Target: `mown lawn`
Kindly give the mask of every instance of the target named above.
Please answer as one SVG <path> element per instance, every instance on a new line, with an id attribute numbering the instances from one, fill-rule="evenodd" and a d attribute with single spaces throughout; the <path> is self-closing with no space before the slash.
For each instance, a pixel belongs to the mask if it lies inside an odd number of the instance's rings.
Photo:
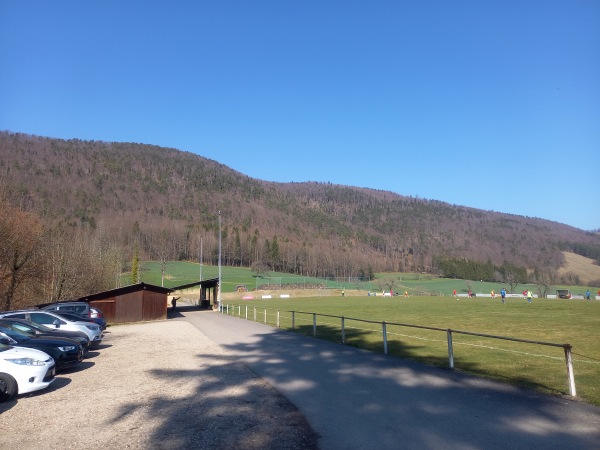
<path id="1" fill-rule="evenodd" d="M 296 331 L 309 335 L 313 334 L 313 315 L 300 312 L 345 316 L 346 344 L 368 349 L 377 352 L 383 352 L 381 320 L 387 323 L 388 351 L 391 355 L 418 360 L 435 366 L 448 367 L 448 358 L 446 333 L 391 325 L 392 322 L 459 330 L 561 344 L 570 343 L 573 348 L 574 370 L 578 397 L 600 406 L 600 301 L 534 299 L 531 305 L 521 299 L 509 299 L 504 306 L 499 299 L 482 298 L 424 297 L 413 296 L 408 298 L 356 297 L 332 297 L 229 301 L 229 313 L 246 317 L 246 306 L 249 320 L 253 320 L 255 307 L 257 320 L 263 322 L 266 307 L 268 324 L 275 325 L 277 310 L 280 310 L 280 326 L 291 329 L 291 310 L 295 311 Z M 569 393 L 563 348 L 559 348 L 464 335 L 453 333 L 455 369 L 553 394 L 565 395 Z M 341 343 L 341 318 L 317 317 L 317 337 Z M 379 323 L 364 323 L 349 318 L 368 319 Z"/>

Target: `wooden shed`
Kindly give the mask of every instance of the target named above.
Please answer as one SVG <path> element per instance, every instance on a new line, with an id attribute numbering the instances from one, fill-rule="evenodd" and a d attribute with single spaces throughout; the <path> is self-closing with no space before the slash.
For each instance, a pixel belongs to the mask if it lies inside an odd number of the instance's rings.
<path id="1" fill-rule="evenodd" d="M 97 307 L 102 310 L 108 323 L 122 323 L 146 321 L 167 319 L 167 296 L 173 289 L 143 283 L 140 283 L 94 294 L 79 298 L 78 301 L 82 301 L 89 302 L 91 306 Z"/>

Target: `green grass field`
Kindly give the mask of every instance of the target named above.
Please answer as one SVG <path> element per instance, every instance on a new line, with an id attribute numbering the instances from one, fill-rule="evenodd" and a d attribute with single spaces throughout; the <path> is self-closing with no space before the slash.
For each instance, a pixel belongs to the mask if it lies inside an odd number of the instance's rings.
<path id="1" fill-rule="evenodd" d="M 267 308 L 267 323 L 276 325 L 276 312 L 280 309 L 280 327 L 291 329 L 291 310 L 345 317 L 346 344 L 368 349 L 377 352 L 383 352 L 381 321 L 387 322 L 388 351 L 391 355 L 418 360 L 434 366 L 448 367 L 446 332 L 424 330 L 390 325 L 392 322 L 467 331 L 561 344 L 570 343 L 573 347 L 574 370 L 578 397 L 600 406 L 600 301 L 536 299 L 531 305 L 521 299 L 509 299 L 505 306 L 498 300 L 479 298 L 455 300 L 451 297 L 413 297 L 408 298 L 358 297 L 335 297 L 228 301 L 230 314 L 245 318 L 248 306 L 248 319 L 253 320 L 255 307 L 257 320 L 264 323 L 264 312 Z M 564 351 L 560 348 L 463 335 L 453 333 L 455 369 L 552 394 L 569 394 Z M 317 337 L 341 343 L 341 319 L 329 317 L 317 317 Z M 310 336 L 313 332 L 313 314 L 295 314 L 296 331 Z M 367 319 L 380 322 L 376 324 L 354 321 L 347 318 Z"/>
<path id="2" fill-rule="evenodd" d="M 393 276 L 399 279 L 397 290 L 409 289 L 410 298 L 396 297 L 390 298 L 366 296 L 292 298 L 284 299 L 223 301 L 230 306 L 230 314 L 234 313 L 233 305 L 239 305 L 234 314 L 244 317 L 247 305 L 249 319 L 253 320 L 255 307 L 258 321 L 264 321 L 264 312 L 267 307 L 267 323 L 276 324 L 276 310 L 280 310 L 281 328 L 291 328 L 291 310 L 371 320 L 435 327 L 572 345 L 577 396 L 589 402 L 600 406 L 600 301 L 535 299 L 531 305 L 520 299 L 508 299 L 505 306 L 497 299 L 479 297 L 456 300 L 450 294 L 454 288 L 459 292 L 466 292 L 469 284 L 476 293 L 500 292 L 501 284 L 437 278 L 421 274 L 376 274 L 380 278 Z M 558 348 L 463 335 L 453 334 L 455 369 L 553 394 L 569 394 L 564 351 Z M 410 358 L 441 367 L 448 367 L 446 333 L 387 325 L 389 355 Z M 377 352 L 383 352 L 381 325 L 345 319 L 346 344 L 368 349 Z M 199 280 L 199 264 L 185 262 L 168 262 L 164 286 L 171 287 Z M 222 267 L 223 293 L 234 292 L 236 285 L 245 284 L 251 291 L 257 282 L 248 268 Z M 317 317 L 317 337 L 341 343 L 341 319 Z M 160 265 L 156 262 L 145 262 L 142 267 L 141 280 L 150 284 L 161 285 Z M 296 314 L 296 331 L 312 336 L 312 315 Z M 202 279 L 217 278 L 219 269 L 214 266 L 202 266 Z M 585 292 L 585 287 L 559 286 L 575 293 Z M 288 274 L 271 273 L 270 277 L 294 278 Z M 378 291 L 376 282 L 362 288 Z M 518 285 L 517 292 L 533 286 Z M 411 295 L 426 291 L 436 295 Z M 123 284 L 131 284 L 124 275 Z M 351 290 L 352 285 L 342 286 Z"/>
<path id="3" fill-rule="evenodd" d="M 491 290 L 500 291 L 502 284 L 498 283 L 439 278 L 431 275 L 407 273 L 375 273 L 377 279 L 392 277 L 398 279 L 396 291 L 403 291 L 407 288 L 411 294 L 436 295 L 450 295 L 455 288 L 460 293 L 466 293 L 471 285 L 474 293 L 482 293 L 489 294 Z M 171 287 L 199 281 L 200 267 L 198 263 L 179 261 L 169 261 L 166 267 L 164 286 Z M 251 290 L 257 285 L 257 279 L 249 268 L 223 266 L 222 270 L 223 292 L 234 292 L 237 285 L 244 284 Z M 285 282 L 311 282 L 324 284 L 331 288 L 353 289 L 357 287 L 352 283 L 326 281 L 321 279 L 276 272 L 271 272 L 268 277 L 275 279 L 281 278 Z M 141 263 L 141 281 L 160 286 L 161 282 L 160 263 L 155 261 L 149 261 Z M 583 294 L 589 288 L 594 294 L 598 288 L 575 286 L 561 286 L 550 287 L 550 293 L 555 293 L 556 288 L 569 289 L 574 293 Z M 218 278 L 218 266 L 202 265 L 202 279 Z M 360 290 L 376 292 L 381 290 L 377 281 L 361 283 Z M 536 286 L 523 284 L 516 287 L 515 292 L 522 292 L 526 287 L 536 291 Z M 131 284 L 130 274 L 122 274 L 121 285 Z M 258 284 L 266 281 L 258 279 Z"/>

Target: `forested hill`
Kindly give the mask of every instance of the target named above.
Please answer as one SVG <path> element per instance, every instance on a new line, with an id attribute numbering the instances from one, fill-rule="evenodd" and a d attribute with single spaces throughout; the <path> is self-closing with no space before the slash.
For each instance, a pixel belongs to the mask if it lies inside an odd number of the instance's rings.
<path id="1" fill-rule="evenodd" d="M 187 152 L 143 144 L 54 139 L 6 132 L 0 132 L 0 176 L 12 203 L 26 210 L 37 212 L 47 224 L 58 223 L 101 236 L 103 240 L 121 248 L 125 259 L 130 259 L 135 245 L 139 245 L 141 257 L 198 260 L 201 240 L 204 262 L 217 262 L 218 211 L 222 211 L 223 263 L 229 265 L 264 264 L 272 269 L 317 276 L 354 276 L 373 271 L 411 271 L 440 272 L 444 261 L 461 259 L 500 266 L 506 261 L 533 270 L 554 272 L 563 262 L 562 249 L 594 258 L 600 257 L 600 239 L 598 235 L 551 221 L 485 211 L 381 191 L 322 183 L 272 183 L 251 178 L 214 161 Z"/>

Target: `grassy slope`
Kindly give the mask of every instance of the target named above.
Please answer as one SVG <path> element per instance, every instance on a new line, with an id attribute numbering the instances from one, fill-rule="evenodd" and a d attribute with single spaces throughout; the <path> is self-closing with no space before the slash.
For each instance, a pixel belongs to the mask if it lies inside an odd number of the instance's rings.
<path id="1" fill-rule="evenodd" d="M 570 272 L 579 275 L 582 282 L 588 282 L 592 280 L 600 280 L 600 266 L 596 265 L 593 259 L 587 258 L 573 253 L 563 252 L 565 259 L 565 265 L 559 270 L 559 274 L 563 275 Z"/>
<path id="2" fill-rule="evenodd" d="M 455 288 L 460 293 L 466 293 L 469 288 L 466 281 L 433 277 L 429 275 L 405 273 L 377 273 L 376 278 L 395 277 L 400 280 L 395 291 L 402 292 L 406 289 L 412 294 L 430 293 L 436 295 L 450 295 Z M 169 261 L 166 268 L 164 286 L 171 287 L 194 282 L 199 280 L 200 264 L 188 262 Z M 250 291 L 256 286 L 256 278 L 248 268 L 230 267 L 222 267 L 223 292 L 233 292 L 238 284 L 245 284 Z M 160 286 L 161 284 L 160 263 L 153 261 L 142 263 L 141 281 Z M 471 285 L 474 293 L 482 293 L 489 294 L 492 289 L 498 294 L 503 285 L 499 283 L 472 281 Z M 294 279 L 310 282 L 320 280 L 282 273 L 272 272 L 269 277 L 282 277 L 288 282 Z M 218 268 L 214 266 L 203 265 L 202 272 L 203 279 L 218 278 Z M 550 293 L 554 293 L 557 287 L 570 289 L 574 293 L 584 294 L 586 287 L 576 286 L 556 286 L 551 288 Z M 361 287 L 366 290 L 379 291 L 378 283 L 364 283 Z M 535 285 L 518 285 L 514 291 L 520 292 L 527 287 L 531 287 L 535 291 Z M 131 284 L 130 275 L 126 273 L 122 278 L 123 285 Z M 340 284 L 340 288 L 350 289 L 354 287 L 353 283 Z M 594 294 L 599 289 L 589 288 Z M 505 286 L 508 290 L 510 286 Z"/>

